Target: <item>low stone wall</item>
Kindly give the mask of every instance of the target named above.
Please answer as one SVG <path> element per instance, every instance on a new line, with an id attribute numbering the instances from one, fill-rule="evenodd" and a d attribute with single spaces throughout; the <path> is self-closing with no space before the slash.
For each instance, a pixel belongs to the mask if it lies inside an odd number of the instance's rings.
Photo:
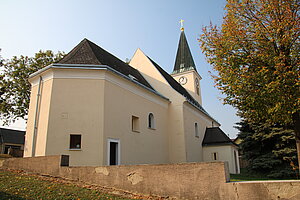
<path id="1" fill-rule="evenodd" d="M 72 179 L 79 180 L 90 183 L 117 188 L 133 192 L 148 194 L 153 194 L 161 196 L 167 196 L 191 199 L 214 199 L 210 197 L 220 195 L 221 184 L 226 182 L 225 167 L 224 163 L 220 162 L 216 163 L 198 163 L 163 165 L 142 165 L 120 166 L 94 167 L 75 167 L 61 168 L 60 175 Z M 220 199 L 219 197 L 215 199 Z"/>
<path id="2" fill-rule="evenodd" d="M 239 200 L 258 200 L 262 199 L 267 200 L 273 200 L 277 199 L 286 200 L 300 200 L 300 181 L 296 180 L 284 180 L 282 181 L 257 181 L 235 182 L 231 182 L 224 184 L 227 189 L 228 199 Z"/>
<path id="3" fill-rule="evenodd" d="M 112 187 L 138 193 L 159 195 L 160 196 L 168 196 L 183 199 L 235 200 L 278 199 L 287 199 L 296 200 L 300 199 L 300 181 L 272 181 L 250 182 L 227 182 L 229 178 L 227 163 L 220 162 L 202 163 L 169 164 L 155 165 L 137 165 L 115 166 L 89 167 L 68 167 L 68 156 L 47 156 L 45 157 L 23 158 L 14 158 L 5 160 L 2 167 L 13 169 L 20 169 L 37 173 L 45 174 L 83 181 L 92 184 L 97 184 L 103 186 Z"/>
<path id="4" fill-rule="evenodd" d="M 42 156 L 38 157 L 18 158 L 11 158 L 7 159 L 2 163 L 2 167 L 12 169 L 23 170 L 36 173 L 47 174 L 55 176 L 59 176 L 60 168 L 63 166 L 68 166 L 69 164 L 69 156 L 64 155 L 61 155 L 57 156 Z"/>

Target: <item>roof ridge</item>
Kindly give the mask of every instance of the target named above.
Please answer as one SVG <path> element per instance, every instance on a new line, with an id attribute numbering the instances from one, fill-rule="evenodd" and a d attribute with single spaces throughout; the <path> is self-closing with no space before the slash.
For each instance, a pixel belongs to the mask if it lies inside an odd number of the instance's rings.
<path id="1" fill-rule="evenodd" d="M 97 45 L 86 38 L 85 37 L 82 41 L 82 42 L 87 41 L 85 42 L 89 45 L 88 46 L 93 53 L 93 57 L 97 60 L 98 60 L 99 63 L 102 64 L 98 58 L 97 57 L 95 52 L 91 46 L 91 44 L 98 46 L 99 45 Z"/>
<path id="2" fill-rule="evenodd" d="M 60 60 L 57 64 L 75 64 L 98 65 L 106 65 L 126 76 L 130 75 L 136 78 L 137 82 L 138 82 L 149 88 L 154 90 L 153 88 L 140 73 L 140 72 L 126 63 L 109 52 L 96 44 L 85 38 L 81 42 L 68 53 L 64 58 Z"/>
<path id="3" fill-rule="evenodd" d="M 89 60 L 94 59 L 94 62 L 95 60 L 97 64 L 102 64 L 96 56 L 94 51 L 92 49 L 90 45 L 91 41 L 90 41 L 86 38 L 84 38 L 79 44 L 74 47 L 71 51 L 60 60 L 57 62 L 55 63 L 59 63 L 64 64 L 69 62 L 73 59 L 76 58 L 77 54 L 80 54 L 85 44 L 91 51 L 92 55 L 90 54 L 86 54 L 85 56 L 86 58 L 90 57 Z M 91 57 L 89 56 L 92 56 L 92 59 Z M 88 53 L 87 51 L 86 53 Z"/>

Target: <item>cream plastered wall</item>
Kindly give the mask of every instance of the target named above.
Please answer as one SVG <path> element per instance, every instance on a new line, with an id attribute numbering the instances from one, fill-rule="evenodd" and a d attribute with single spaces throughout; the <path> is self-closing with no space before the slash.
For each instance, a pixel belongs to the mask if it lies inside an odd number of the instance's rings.
<path id="1" fill-rule="evenodd" d="M 202 104 L 201 89 L 200 80 L 202 79 L 201 77 L 196 71 L 192 70 L 191 71 L 181 72 L 183 73 L 172 74 L 172 76 L 178 83 L 181 76 L 182 78 L 183 76 L 187 78 L 187 82 L 183 85 L 182 86 L 191 94 L 194 99 L 200 103 L 201 106 Z M 199 96 L 196 91 L 197 90 L 196 83 L 196 78 L 198 79 L 199 87 Z"/>
<path id="2" fill-rule="evenodd" d="M 217 154 L 218 160 L 215 161 L 227 161 L 229 165 L 229 172 L 233 174 L 240 173 L 238 159 L 237 162 L 237 166 L 235 165 L 234 154 L 233 152 L 236 151 L 238 158 L 238 153 L 236 148 L 231 145 L 225 145 L 221 146 L 204 146 L 203 149 L 203 161 L 207 162 L 211 162 L 214 161 L 213 158 L 213 153 L 216 152 L 217 152 Z"/>
<path id="3" fill-rule="evenodd" d="M 219 126 L 219 124 L 215 121 L 211 119 L 191 105 L 187 102 L 186 101 L 183 105 L 184 126 L 185 138 L 186 146 L 187 162 L 199 162 L 203 161 L 202 152 L 202 143 L 205 133 L 207 127 L 212 127 L 212 121 L 213 121 L 215 125 Z M 196 137 L 195 132 L 195 123 L 197 123 L 198 129 L 199 137 Z"/>
<path id="4" fill-rule="evenodd" d="M 108 139 L 118 140 L 120 144 L 120 164 L 146 164 L 169 163 L 168 130 L 168 118 L 167 114 L 169 101 L 124 79 L 121 79 L 116 75 L 110 72 L 106 72 L 105 93 L 105 101 L 104 138 L 105 143 L 103 144 L 104 158 L 103 163 L 108 163 Z M 132 116 L 139 117 L 139 127 L 138 131 L 132 131 Z M 155 125 L 154 129 L 148 128 L 148 116 L 151 112 L 154 116 Z"/>
<path id="5" fill-rule="evenodd" d="M 138 48 L 134 55 L 129 64 L 133 67 L 139 70 L 145 78 L 151 85 L 154 89 L 169 99 L 170 99 L 171 103 L 169 104 L 168 113 L 168 124 L 169 146 L 169 163 L 175 163 L 186 162 L 185 141 L 184 135 L 183 118 L 183 111 L 182 104 L 185 100 L 185 98 L 172 88 L 169 84 L 156 68 L 145 54 Z"/>
<path id="6" fill-rule="evenodd" d="M 32 84 L 31 89 L 30 102 L 29 104 L 28 117 L 26 130 L 24 148 L 24 157 L 31 157 L 32 155 L 32 148 L 34 129 L 34 122 L 36 106 L 37 95 L 38 85 L 34 86 Z"/>
<path id="7" fill-rule="evenodd" d="M 32 152 L 34 137 L 33 139 L 34 133 L 34 125 L 36 120 L 37 126 L 35 140 L 35 145 L 34 156 L 42 156 L 46 154 L 47 133 L 49 116 L 50 102 L 52 87 L 52 80 L 49 78 L 53 72 L 52 70 L 48 70 L 48 72 L 45 72 L 34 78 L 30 79 L 32 85 L 30 102 L 28 119 L 25 140 L 24 157 L 28 157 L 32 156 Z M 39 100 L 37 103 L 37 97 L 39 85 L 40 85 L 40 95 Z M 36 114 L 37 108 L 39 113 Z M 40 81 L 40 77 L 43 79 Z M 38 102 L 38 107 L 36 105 Z"/>
<path id="8" fill-rule="evenodd" d="M 39 116 L 38 130 L 43 130 L 43 138 L 47 143 L 37 145 L 37 149 L 46 149 L 38 155 L 53 155 L 64 154 L 71 155 L 70 164 L 74 166 L 85 165 L 107 165 L 107 139 L 119 139 L 121 148 L 121 164 L 162 163 L 169 163 L 168 148 L 167 114 L 169 101 L 156 94 L 113 73 L 106 70 L 64 69 L 49 69 L 43 73 L 49 76 L 47 81 L 52 84 L 52 90 L 45 91 L 45 83 L 41 100 L 46 99 L 51 100 L 51 105 L 47 105 L 49 111 Z M 70 134 L 81 134 L 81 150 L 73 150 L 69 149 L 70 139 Z M 36 98 L 31 99 L 29 122 L 27 132 L 33 132 L 35 104 Z M 140 132 L 131 132 L 131 115 L 140 116 Z M 155 129 L 148 129 L 148 115 L 150 112 L 154 114 L 155 120 Z M 26 142 L 27 149 L 26 156 L 31 156 L 32 139 Z M 37 85 L 34 83 L 32 90 L 32 97 L 36 96 Z M 33 134 L 28 134 L 28 138 L 32 138 Z M 36 82 L 34 77 L 33 82 Z"/>
<path id="9" fill-rule="evenodd" d="M 104 86 L 105 70 L 66 69 L 55 69 L 53 77 L 53 87 L 51 99 L 51 104 L 49 122 L 46 151 L 46 155 L 56 155 L 65 154 L 71 156 L 70 164 L 74 166 L 83 165 L 88 165 L 93 166 L 98 165 L 102 165 L 103 155 L 103 135 L 104 103 Z M 81 150 L 74 150 L 70 149 L 70 134 L 77 134 L 81 135 Z"/>

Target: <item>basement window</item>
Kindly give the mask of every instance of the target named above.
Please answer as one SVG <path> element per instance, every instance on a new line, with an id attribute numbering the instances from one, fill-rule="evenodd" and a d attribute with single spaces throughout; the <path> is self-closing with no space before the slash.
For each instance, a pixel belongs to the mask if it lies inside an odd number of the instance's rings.
<path id="1" fill-rule="evenodd" d="M 81 149 L 81 135 L 76 134 L 75 136 L 75 134 L 71 134 L 70 137 L 70 149 Z"/>
<path id="2" fill-rule="evenodd" d="M 135 132 L 139 132 L 139 117 L 133 116 L 132 117 L 132 131 Z"/>

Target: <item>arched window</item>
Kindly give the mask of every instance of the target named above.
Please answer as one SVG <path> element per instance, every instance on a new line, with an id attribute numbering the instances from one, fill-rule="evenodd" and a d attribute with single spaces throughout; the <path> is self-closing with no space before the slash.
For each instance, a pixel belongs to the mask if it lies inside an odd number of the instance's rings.
<path id="1" fill-rule="evenodd" d="M 154 115 L 151 113 L 149 113 L 148 118 L 148 128 L 154 129 L 155 128 Z"/>

